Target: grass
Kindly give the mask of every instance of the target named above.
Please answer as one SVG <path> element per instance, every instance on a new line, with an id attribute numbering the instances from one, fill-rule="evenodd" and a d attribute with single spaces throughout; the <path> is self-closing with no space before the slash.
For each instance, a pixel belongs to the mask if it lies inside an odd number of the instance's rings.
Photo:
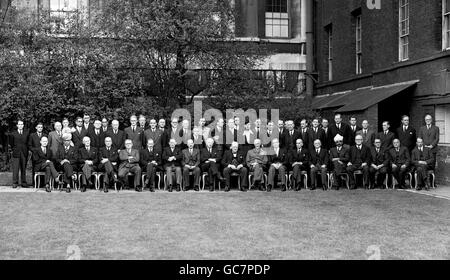
<path id="1" fill-rule="evenodd" d="M 382 259 L 450 259 L 449 201 L 410 193 L 390 190 L 352 191 L 338 192 L 311 191 L 262 193 L 254 191 L 246 193 L 161 193 L 114 193 L 104 194 L 93 191 L 84 194 L 78 193 L 0 193 L 0 259 L 66 259 L 68 245 L 79 245 L 82 259 L 365 259 L 369 258 L 368 247 L 374 245 L 379 246 Z"/>

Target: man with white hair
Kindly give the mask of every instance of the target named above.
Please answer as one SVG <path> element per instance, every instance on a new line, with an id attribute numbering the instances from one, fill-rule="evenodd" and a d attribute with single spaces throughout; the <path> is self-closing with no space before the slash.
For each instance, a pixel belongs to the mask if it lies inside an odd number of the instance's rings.
<path id="1" fill-rule="evenodd" d="M 333 187 L 338 191 L 342 186 L 342 175 L 346 174 L 346 167 L 350 159 L 350 149 L 342 144 L 344 139 L 339 133 L 334 137 L 335 147 L 330 149 L 330 155 L 332 164 L 333 172 Z"/>
<path id="2" fill-rule="evenodd" d="M 48 138 L 48 145 L 52 153 L 53 158 L 55 161 L 58 150 L 63 145 L 62 134 L 63 136 L 62 130 L 62 126 L 61 122 L 55 122 L 54 127 L 55 130 L 49 133 Z"/>
<path id="3" fill-rule="evenodd" d="M 140 159 L 140 155 L 138 150 L 133 148 L 133 144 L 132 140 L 128 139 L 125 142 L 125 149 L 120 151 L 119 156 L 120 163 L 118 171 L 118 176 L 123 185 L 128 189 L 128 174 L 130 173 L 134 175 L 134 187 L 136 192 L 142 192 L 141 185 L 141 169 L 139 165 Z"/>
<path id="4" fill-rule="evenodd" d="M 170 140 L 175 140 L 176 144 L 177 147 L 180 148 L 180 144 L 182 144 L 181 131 L 180 127 L 179 126 L 179 122 L 178 118 L 173 118 L 171 121 L 171 127 L 164 132 L 163 139 L 163 147 L 167 147 L 170 146 Z"/>
<path id="5" fill-rule="evenodd" d="M 190 138 L 187 142 L 187 148 L 182 151 L 183 157 L 182 161 L 183 171 L 183 179 L 184 191 L 191 187 L 190 184 L 190 180 L 189 173 L 192 172 L 194 179 L 194 190 L 199 192 L 200 186 L 201 173 L 200 164 L 201 162 L 200 151 L 194 147 L 194 141 Z"/>
<path id="6" fill-rule="evenodd" d="M 206 147 L 202 149 L 201 154 L 201 167 L 202 171 L 208 173 L 207 179 L 204 186 L 209 188 L 210 192 L 214 192 L 215 179 L 218 179 L 221 183 L 225 183 L 225 179 L 221 176 L 219 168 L 220 168 L 220 164 L 222 157 L 217 148 L 218 147 L 213 147 L 215 141 L 211 138 L 206 139 Z"/>
<path id="7" fill-rule="evenodd" d="M 141 127 L 143 131 L 145 131 L 147 127 L 146 117 L 145 116 L 141 114 L 139 117 L 139 127 Z"/>
<path id="8" fill-rule="evenodd" d="M 53 164 L 52 159 L 56 156 L 53 156 L 51 149 L 47 148 L 48 142 L 48 138 L 44 136 L 41 139 L 41 147 L 34 150 L 33 154 L 34 172 L 45 172 L 45 188 L 47 192 L 51 192 L 49 183 L 52 178 L 54 179 L 56 184 L 60 184 L 58 177 L 59 175 Z"/>
<path id="9" fill-rule="evenodd" d="M 417 176 L 417 189 L 420 190 L 424 187 L 428 191 L 430 187 L 430 180 L 428 172 L 429 170 L 433 170 L 434 166 L 434 160 L 431 149 L 425 146 L 424 141 L 421 137 L 417 139 L 417 144 L 416 148 L 412 152 L 411 159 L 412 165 L 416 168 Z"/>
<path id="10" fill-rule="evenodd" d="M 317 179 L 316 177 L 319 172 L 321 176 L 321 180 L 322 188 L 325 192 L 328 189 L 327 184 L 327 168 L 329 161 L 329 154 L 327 150 L 322 148 L 321 145 L 322 145 L 320 140 L 314 140 L 314 150 L 310 151 L 310 166 L 311 186 L 311 190 L 315 190 L 318 186 Z"/>
<path id="11" fill-rule="evenodd" d="M 105 146 L 105 141 L 106 133 L 104 132 L 103 131 L 101 127 L 102 125 L 101 121 L 98 119 L 97 118 L 94 122 L 94 128 L 89 132 L 87 136 L 91 139 L 91 146 L 97 149 L 98 150 L 103 147 Z"/>
<path id="12" fill-rule="evenodd" d="M 109 191 L 107 186 L 112 187 L 118 181 L 114 173 L 118 171 L 119 154 L 117 149 L 113 145 L 111 137 L 106 137 L 104 141 L 106 146 L 100 148 L 99 153 L 99 165 L 98 167 L 99 171 L 104 172 L 104 179 L 103 190 L 106 194 Z"/>
<path id="13" fill-rule="evenodd" d="M 151 193 L 155 191 L 155 179 L 157 171 L 162 171 L 162 157 L 161 159 L 162 154 L 161 147 L 156 147 L 153 139 L 149 138 L 147 141 L 147 148 L 140 151 L 140 162 L 141 168 L 146 174 L 146 179 L 144 183 L 143 188 L 148 186 Z M 156 120 L 154 124 L 156 125 Z"/>
<path id="14" fill-rule="evenodd" d="M 293 187 L 295 191 L 299 191 L 303 188 L 306 187 L 301 179 L 302 179 L 302 172 L 307 172 L 309 163 L 309 150 L 305 147 L 302 139 L 296 139 L 296 149 L 291 150 L 290 153 L 289 162 L 292 167 L 293 173 L 293 178 L 292 176 L 294 182 Z"/>
<path id="15" fill-rule="evenodd" d="M 181 143 L 179 143 L 181 151 L 182 150 L 186 148 L 187 148 L 187 141 L 192 137 L 191 133 L 190 124 L 189 120 L 186 119 L 182 121 L 182 126 L 179 133 Z"/>
<path id="16" fill-rule="evenodd" d="M 363 177 L 364 187 L 368 190 L 369 182 L 369 169 L 371 162 L 371 155 L 370 148 L 364 145 L 363 144 L 363 138 L 361 135 L 357 135 L 355 138 L 356 145 L 350 148 L 350 160 L 347 166 L 347 171 L 349 175 L 350 179 L 350 189 L 356 189 L 355 179 L 354 172 L 356 171 L 360 171 L 363 173 Z"/>
<path id="17" fill-rule="evenodd" d="M 113 120 L 111 124 L 111 129 L 106 133 L 106 137 L 110 137 L 111 138 L 113 147 L 117 149 L 119 151 L 125 148 L 125 143 L 126 137 L 125 132 L 119 129 L 119 121 L 117 120 Z"/>
<path id="18" fill-rule="evenodd" d="M 74 171 L 77 167 L 78 153 L 75 147 L 71 146 L 72 134 L 63 134 L 63 147 L 60 147 L 57 154 L 57 161 L 59 164 L 59 169 L 63 171 L 64 174 L 63 179 L 64 184 L 66 188 L 66 192 L 69 193 L 71 192 L 71 186 L 73 182 L 76 182 L 77 177 L 74 173 Z"/>
<path id="19" fill-rule="evenodd" d="M 238 180 L 240 180 L 241 191 L 246 193 L 248 186 L 248 170 L 245 166 L 245 154 L 243 151 L 239 150 L 239 146 L 238 142 L 233 142 L 231 145 L 231 149 L 226 151 L 222 159 L 222 166 L 225 166 L 223 173 L 226 181 L 226 185 L 225 192 L 229 192 L 231 188 L 231 174 L 234 173 L 240 174 Z"/>
<path id="20" fill-rule="evenodd" d="M 170 139 L 169 143 L 169 147 L 166 147 L 163 152 L 162 158 L 164 166 L 164 170 L 166 171 L 167 184 L 169 192 L 172 192 L 175 184 L 176 184 L 176 188 L 177 192 L 181 192 L 182 174 L 181 164 L 182 158 L 182 152 L 176 145 L 177 143 L 175 139 Z M 173 177 L 175 176 L 175 183 Z"/>
<path id="21" fill-rule="evenodd" d="M 284 133 L 284 142 L 285 148 L 290 149 L 295 149 L 296 141 L 297 139 L 301 138 L 300 133 L 296 130 L 294 125 L 294 121 L 290 120 L 286 121 L 287 130 Z M 306 145 L 306 144 L 303 140 L 305 147 Z"/>
<path id="22" fill-rule="evenodd" d="M 130 127 L 126 128 L 124 132 L 125 132 L 125 138 L 128 139 L 132 140 L 133 146 L 132 148 L 138 150 L 142 149 L 143 145 L 142 144 L 142 135 L 144 131 L 142 127 L 138 126 L 138 120 L 135 114 L 130 117 Z"/>
<path id="23" fill-rule="evenodd" d="M 282 187 L 281 189 L 284 193 L 287 189 L 286 174 L 288 162 L 288 152 L 284 149 L 280 148 L 279 140 L 276 138 L 271 141 L 271 148 L 269 152 L 268 159 L 269 166 L 268 177 L 268 181 L 267 192 L 271 192 L 272 188 L 275 187 L 275 177 L 278 172 L 279 176 L 280 174 Z"/>
<path id="24" fill-rule="evenodd" d="M 254 174 L 254 183 L 255 187 L 261 191 L 266 191 L 265 187 L 262 183 L 264 179 L 264 170 L 266 167 L 268 160 L 267 153 L 262 149 L 261 144 L 261 140 L 255 138 L 254 143 L 254 149 L 248 151 L 246 158 L 246 163 L 249 168 Z"/>
<path id="25" fill-rule="evenodd" d="M 91 146 L 91 142 L 90 138 L 86 136 L 83 140 L 84 147 L 79 149 L 79 164 L 81 165 L 82 173 L 83 173 L 82 180 L 81 192 L 86 192 L 86 187 L 92 188 L 93 185 L 92 180 L 92 172 L 96 172 L 98 161 L 98 150 Z"/>

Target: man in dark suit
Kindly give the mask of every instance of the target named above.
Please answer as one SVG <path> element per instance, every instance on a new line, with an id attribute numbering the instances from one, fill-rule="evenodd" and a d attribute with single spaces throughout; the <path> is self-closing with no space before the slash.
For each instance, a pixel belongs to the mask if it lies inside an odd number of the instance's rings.
<path id="1" fill-rule="evenodd" d="M 242 192 L 246 192 L 248 187 L 248 170 L 245 166 L 245 155 L 243 151 L 239 150 L 239 146 L 238 142 L 233 142 L 231 145 L 231 149 L 226 151 L 222 160 L 222 166 L 224 166 L 224 171 L 223 171 L 226 182 L 225 192 L 229 192 L 231 187 L 231 173 L 238 173 L 240 182 L 241 190 Z"/>
<path id="2" fill-rule="evenodd" d="M 107 118 L 102 118 L 101 123 L 101 128 L 102 132 L 106 135 L 111 129 L 109 126 L 109 122 Z"/>
<path id="3" fill-rule="evenodd" d="M 331 131 L 329 127 L 329 122 L 327 119 L 323 118 L 321 123 L 321 127 L 324 132 L 324 138 L 322 143 L 322 147 L 325 149 L 330 150 L 330 149 L 333 145 L 332 144 L 333 139 L 331 135 Z"/>
<path id="4" fill-rule="evenodd" d="M 88 130 L 85 129 L 83 125 L 83 118 L 77 116 L 75 130 L 72 134 L 72 141 L 76 149 L 83 147 L 83 138 L 88 135 Z"/>
<path id="5" fill-rule="evenodd" d="M 357 125 L 357 119 L 355 116 L 351 116 L 349 119 L 350 127 L 350 146 L 354 146 L 355 144 L 355 138 L 357 134 L 358 130 L 359 131 L 363 129 Z"/>
<path id="6" fill-rule="evenodd" d="M 198 192 L 200 188 L 201 171 L 200 167 L 201 159 L 200 155 L 200 151 L 194 147 L 194 142 L 191 138 L 187 142 L 187 148 L 182 151 L 183 159 L 182 158 L 183 174 L 183 180 L 184 190 L 188 190 L 191 186 L 190 185 L 190 180 L 189 173 L 192 172 L 194 179 L 194 190 Z"/>
<path id="7" fill-rule="evenodd" d="M 289 163 L 288 154 L 286 150 L 280 148 L 280 144 L 278 139 L 273 139 L 271 147 L 268 153 L 268 163 L 269 167 L 268 176 L 268 181 L 267 192 L 271 192 L 272 188 L 275 187 L 275 177 L 278 173 L 281 178 L 282 187 L 281 189 L 283 193 L 287 190 L 287 186 L 286 175 L 288 163 Z"/>
<path id="8" fill-rule="evenodd" d="M 410 121 L 409 116 L 403 116 L 402 119 L 402 125 L 396 130 L 397 137 L 400 141 L 401 146 L 405 147 L 408 149 L 409 153 L 414 149 L 417 138 L 416 132 L 415 128 L 409 125 Z"/>
<path id="9" fill-rule="evenodd" d="M 156 171 L 162 171 L 162 151 L 160 146 L 156 147 L 152 138 L 148 138 L 147 143 L 147 148 L 142 150 L 140 153 L 140 164 L 141 168 L 146 174 L 146 179 L 143 187 L 144 189 L 147 185 L 152 193 L 156 190 L 154 186 L 155 184 Z M 156 130 L 156 125 L 155 127 Z M 155 123 L 156 124 L 156 120 Z"/>
<path id="10" fill-rule="evenodd" d="M 322 188 L 325 192 L 328 189 L 327 184 L 327 168 L 329 161 L 329 152 L 325 149 L 321 148 L 321 140 L 315 140 L 314 145 L 314 150 L 310 151 L 310 162 L 311 190 L 315 190 L 318 186 L 317 185 L 317 173 L 320 173 L 321 179 Z"/>
<path id="11" fill-rule="evenodd" d="M 210 193 L 214 191 L 214 183 L 217 178 L 221 183 L 225 183 L 225 179 L 221 176 L 220 171 L 220 165 L 222 157 L 217 149 L 217 147 L 213 147 L 215 141 L 211 138 L 206 139 L 206 147 L 202 149 L 201 154 L 201 171 L 209 173 L 205 184 L 209 189 Z"/>
<path id="12" fill-rule="evenodd" d="M 104 178 L 103 190 L 106 194 L 109 191 L 107 185 L 112 188 L 117 181 L 118 183 L 118 179 L 114 176 L 118 170 L 119 154 L 117 149 L 113 145 L 111 137 L 107 136 L 104 141 L 106 146 L 99 148 L 99 161 L 98 170 L 105 173 Z"/>
<path id="13" fill-rule="evenodd" d="M 374 188 L 382 188 L 382 183 L 383 185 L 382 179 L 384 179 L 387 173 L 389 166 L 389 158 L 388 151 L 383 149 L 381 146 L 381 140 L 376 138 L 374 141 L 374 145 L 371 149 L 371 165 L 369 169 L 370 177 L 370 182 Z"/>
<path id="14" fill-rule="evenodd" d="M 359 170 L 363 172 L 363 177 L 364 187 L 368 190 L 369 182 L 369 170 L 371 162 L 371 155 L 370 148 L 362 144 L 364 138 L 360 135 L 357 135 L 355 138 L 356 145 L 351 147 L 350 152 L 350 160 L 347 166 L 347 171 L 349 175 L 350 181 L 350 185 L 351 189 L 356 189 L 355 182 L 355 177 L 354 172 Z"/>
<path id="15" fill-rule="evenodd" d="M 289 153 L 289 163 L 293 170 L 293 177 L 294 183 L 293 188 L 297 191 L 302 190 L 300 189 L 305 187 L 301 178 L 301 173 L 307 171 L 308 171 L 310 158 L 309 157 L 309 153 L 308 149 L 304 148 L 303 139 L 296 139 L 296 149 L 292 149 Z"/>
<path id="16" fill-rule="evenodd" d="M 91 139 L 87 136 L 83 138 L 83 143 L 84 147 L 83 147 L 78 150 L 79 154 L 78 157 L 78 161 L 83 173 L 82 180 L 81 192 L 86 192 L 86 187 L 92 188 L 93 185 L 92 180 L 92 173 L 97 170 L 98 158 L 98 150 L 91 146 Z"/>
<path id="17" fill-rule="evenodd" d="M 391 166 L 391 171 L 393 175 L 397 182 L 396 188 L 402 189 L 406 187 L 405 184 L 405 175 L 409 168 L 411 159 L 410 158 L 410 154 L 407 148 L 401 145 L 400 139 L 395 139 L 393 142 L 393 148 L 389 150 L 389 155 Z"/>
<path id="18" fill-rule="evenodd" d="M 22 120 L 18 120 L 17 125 L 17 129 L 9 135 L 9 143 L 11 147 L 12 151 L 12 158 L 13 184 L 13 188 L 17 188 L 19 183 L 19 170 L 21 174 L 21 185 L 26 188 L 28 185 L 26 181 L 26 169 L 29 151 L 27 146 L 29 139 L 29 131 L 24 129 L 24 123 Z"/>
<path id="19" fill-rule="evenodd" d="M 150 127 L 144 133 L 144 139 L 143 143 L 147 143 L 148 146 L 148 139 L 152 139 L 154 144 L 154 148 L 159 151 L 162 152 L 162 138 L 161 140 L 163 133 L 164 132 L 157 128 L 157 123 L 155 119 L 151 119 L 153 120 L 150 120 Z"/>
<path id="20" fill-rule="evenodd" d="M 54 157 L 51 150 L 47 147 L 48 145 L 48 137 L 41 137 L 41 147 L 34 150 L 33 152 L 34 172 L 45 172 L 45 186 L 46 192 L 51 192 L 50 185 L 50 179 L 54 179 L 56 184 L 60 184 L 57 171 L 52 160 Z"/>
<path id="21" fill-rule="evenodd" d="M 222 146 L 222 150 L 225 150 L 226 142 L 225 130 L 224 125 L 224 120 L 223 118 L 219 118 L 216 125 L 211 131 L 211 136 L 215 141 L 217 144 L 218 145 Z M 234 123 L 234 118 L 233 120 L 233 125 Z"/>
<path id="22" fill-rule="evenodd" d="M 387 121 L 386 121 L 382 123 L 383 131 L 378 133 L 375 138 L 377 138 L 381 140 L 381 149 L 385 150 L 390 150 L 393 146 L 393 141 L 395 138 L 395 134 L 390 131 L 389 132 L 390 127 L 390 123 Z"/>
<path id="23" fill-rule="evenodd" d="M 335 122 L 330 128 L 330 135 L 331 139 L 330 140 L 332 148 L 333 146 L 334 148 L 335 144 L 333 141 L 334 137 L 339 134 L 339 135 L 343 136 L 344 140 L 344 145 L 351 145 L 352 142 L 351 137 L 351 131 L 349 125 L 346 124 L 342 122 L 342 118 L 341 114 L 336 114 L 335 117 Z"/>
<path id="24" fill-rule="evenodd" d="M 82 123 L 83 129 L 84 129 L 86 134 L 87 134 L 94 128 L 92 124 L 90 122 L 90 118 L 89 114 L 87 114 L 85 113 L 83 117 L 83 125 Z"/>
<path id="25" fill-rule="evenodd" d="M 105 146 L 105 141 L 106 133 L 103 132 L 101 126 L 101 121 L 99 120 L 95 120 L 94 123 L 94 128 L 89 132 L 87 136 L 90 137 L 91 141 L 91 146 L 95 148 L 99 151 L 101 148 Z"/>
<path id="26" fill-rule="evenodd" d="M 133 148 L 133 144 L 132 140 L 128 139 L 125 142 L 125 149 L 120 151 L 119 156 L 120 163 L 118 171 L 118 176 L 121 183 L 127 187 L 128 183 L 128 174 L 130 173 L 134 175 L 134 187 L 136 192 L 142 192 L 141 185 L 141 175 L 142 171 L 139 165 L 140 161 L 140 157 L 139 150 Z"/>
<path id="27" fill-rule="evenodd" d="M 430 149 L 433 159 L 432 169 L 434 169 L 436 165 L 436 161 L 437 159 L 436 157 L 438 149 L 438 145 L 440 140 L 440 128 L 432 124 L 433 120 L 432 116 L 428 114 L 425 118 L 425 123 L 426 125 L 420 128 L 418 135 L 419 138 L 423 139 L 423 143 L 426 148 Z"/>
<path id="28" fill-rule="evenodd" d="M 133 145 L 132 149 L 139 150 L 143 149 L 142 140 L 143 129 L 139 126 L 137 124 L 138 121 L 136 116 L 134 115 L 130 117 L 130 120 L 131 126 L 129 127 L 124 130 L 126 139 L 132 140 Z"/>
<path id="29" fill-rule="evenodd" d="M 205 147 L 205 142 L 204 144 L 203 138 L 201 134 L 201 130 L 199 127 L 195 126 L 194 127 L 192 131 L 192 139 L 194 142 L 194 147 L 200 151 Z"/>
<path id="30" fill-rule="evenodd" d="M 42 123 L 38 123 L 36 126 L 36 132 L 30 134 L 28 143 L 28 147 L 31 151 L 41 146 L 40 141 L 43 136 L 48 136 L 44 133 L 43 132 L 43 125 Z"/>
<path id="31" fill-rule="evenodd" d="M 186 119 L 182 121 L 180 130 L 179 131 L 180 142 L 179 146 L 181 150 L 185 150 L 183 149 L 187 148 L 187 142 L 190 138 L 191 140 L 192 135 L 190 127 L 190 123 L 188 119 L 187 121 Z"/>
<path id="32" fill-rule="evenodd" d="M 300 137 L 303 141 L 306 146 L 309 147 L 310 147 L 310 145 L 308 141 L 308 137 L 310 133 L 309 131 L 308 124 L 306 120 L 307 119 L 303 119 L 302 121 L 301 119 L 299 133 Z M 312 146 L 314 149 L 314 144 Z M 295 145 L 295 140 L 294 143 Z"/>
<path id="33" fill-rule="evenodd" d="M 166 120 L 162 118 L 162 120 L 161 118 L 158 122 L 158 129 L 163 133 L 165 132 L 166 128 Z M 164 144 L 163 145 L 164 147 Z"/>
<path id="34" fill-rule="evenodd" d="M 179 122 L 177 118 L 173 118 L 171 122 L 171 127 L 165 131 L 162 139 L 163 145 L 163 147 L 167 147 L 170 146 L 169 143 L 172 139 L 176 141 L 176 145 L 179 149 L 180 148 L 182 143 L 182 133 L 180 133 Z"/>
<path id="35" fill-rule="evenodd" d="M 238 132 L 235 127 L 235 121 L 233 118 L 228 120 L 227 127 L 225 133 L 225 146 L 228 151 L 231 147 L 231 143 L 239 141 L 238 140 Z"/>
<path id="36" fill-rule="evenodd" d="M 287 126 L 287 129 L 285 133 L 284 134 L 284 140 L 285 148 L 288 149 L 295 149 L 296 141 L 299 138 L 303 140 L 301 137 L 300 133 L 296 130 L 294 128 L 294 121 L 290 120 L 286 122 Z"/>
<path id="37" fill-rule="evenodd" d="M 50 132 L 48 136 L 48 145 L 51 150 L 52 150 L 53 160 L 56 160 L 57 151 L 63 146 L 62 135 L 62 124 L 59 122 L 55 122 L 54 126 L 55 130 Z"/>
<path id="38" fill-rule="evenodd" d="M 178 142 L 174 139 L 169 140 L 169 147 L 164 148 L 162 159 L 163 159 L 164 169 L 166 172 L 168 191 L 172 193 L 174 183 L 176 184 L 176 188 L 177 192 L 181 192 L 182 175 L 181 162 L 183 158 L 182 151 L 176 146 Z M 173 178 L 175 174 L 176 179 L 175 183 Z"/>
<path id="39" fill-rule="evenodd" d="M 330 156 L 332 164 L 333 170 L 333 187 L 338 191 L 342 186 L 342 175 L 346 173 L 346 168 L 348 163 L 350 159 L 350 149 L 346 146 L 343 145 L 343 137 L 338 134 L 335 138 L 336 147 L 331 148 L 330 152 Z"/>
<path id="40" fill-rule="evenodd" d="M 312 122 L 312 126 L 308 131 L 308 135 L 307 139 L 308 147 L 309 150 L 314 150 L 314 141 L 316 140 L 320 140 L 323 144 L 325 141 L 325 131 L 319 127 L 319 121 L 318 119 L 314 119 Z"/>
<path id="41" fill-rule="evenodd" d="M 142 131 L 145 131 L 147 128 L 147 123 L 146 118 L 145 116 L 141 114 L 139 117 L 139 127 L 143 128 L 142 129 Z"/>
<path id="42" fill-rule="evenodd" d="M 63 182 L 66 188 L 66 192 L 69 193 L 71 192 L 71 187 L 73 182 L 76 182 L 77 177 L 74 173 L 77 167 L 78 158 L 78 154 L 77 149 L 72 146 L 71 145 L 72 138 L 72 134 L 63 134 L 63 146 L 58 150 L 56 158 L 58 163 L 59 163 L 58 168 L 60 170 L 64 173 Z"/>
<path id="43" fill-rule="evenodd" d="M 359 130 L 355 136 L 356 138 L 356 135 L 361 135 L 363 138 L 363 145 L 367 146 L 368 147 L 372 147 L 375 139 L 376 134 L 374 130 L 373 130 L 369 127 L 369 123 L 366 119 L 362 122 L 362 126 L 361 130 Z"/>
<path id="44" fill-rule="evenodd" d="M 106 134 L 106 136 L 111 138 L 113 147 L 119 151 L 117 152 L 119 152 L 125 148 L 125 144 L 126 136 L 124 131 L 120 130 L 119 129 L 119 121 L 117 120 L 113 120 L 112 123 L 112 127 L 110 131 Z"/>
<path id="45" fill-rule="evenodd" d="M 433 169 L 435 167 L 433 166 L 434 160 L 432 155 L 432 151 L 428 148 L 424 146 L 424 140 L 418 137 L 417 142 L 417 146 L 412 152 L 411 160 L 413 165 L 416 169 L 417 175 L 417 182 L 418 190 L 421 190 L 425 186 L 425 190 L 429 190 L 430 186 L 430 182 L 428 174 L 428 171 Z"/>

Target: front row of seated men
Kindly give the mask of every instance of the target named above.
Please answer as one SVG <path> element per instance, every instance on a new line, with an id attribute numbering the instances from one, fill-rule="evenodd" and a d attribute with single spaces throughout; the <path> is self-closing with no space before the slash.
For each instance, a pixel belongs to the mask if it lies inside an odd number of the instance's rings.
<path id="1" fill-rule="evenodd" d="M 50 193 L 50 179 L 52 179 L 69 193 L 73 184 L 77 179 L 75 172 L 82 172 L 81 181 L 81 192 L 93 187 L 92 172 L 102 172 L 104 176 L 103 192 L 108 192 L 108 188 L 118 183 L 128 188 L 128 174 L 134 175 L 134 186 L 136 191 L 141 192 L 143 187 L 147 187 L 154 193 L 156 172 L 165 171 L 167 191 L 172 192 L 174 188 L 179 191 L 191 188 L 199 192 L 202 172 L 207 174 L 205 184 L 210 191 L 214 191 L 217 182 L 224 184 L 227 193 L 232 186 L 232 177 L 237 177 L 241 191 L 246 191 L 249 185 L 248 175 L 251 171 L 255 187 L 260 190 L 270 192 L 275 186 L 276 175 L 280 175 L 281 191 L 287 191 L 286 174 L 291 170 L 294 190 L 298 191 L 310 184 L 312 191 L 320 186 L 323 190 L 327 190 L 328 172 L 332 172 L 333 186 L 337 190 L 343 186 L 343 176 L 347 176 L 351 189 L 355 189 L 355 172 L 362 174 L 364 187 L 380 187 L 387 174 L 391 173 L 396 180 L 398 188 L 405 188 L 405 175 L 414 169 L 417 173 L 417 184 L 419 189 L 424 187 L 428 190 L 430 186 L 428 172 L 433 169 L 433 158 L 429 149 L 423 146 L 423 139 L 417 138 L 417 146 L 410 155 L 408 149 L 400 146 L 400 140 L 393 140 L 393 148 L 387 151 L 382 148 L 380 139 L 374 139 L 374 146 L 370 148 L 363 144 L 363 137 L 359 135 L 355 137 L 355 145 L 351 147 L 343 144 L 343 136 L 337 135 L 334 140 L 337 146 L 327 150 L 322 148 L 320 139 L 315 141 L 313 150 L 304 149 L 302 139 L 296 139 L 296 148 L 288 151 L 281 148 L 278 139 L 273 139 L 271 148 L 262 148 L 260 139 L 254 140 L 254 148 L 245 153 L 239 149 L 239 144 L 235 141 L 223 155 L 211 138 L 206 140 L 206 146 L 200 150 L 194 146 L 194 140 L 187 140 L 187 149 L 181 150 L 174 139 L 170 140 L 168 147 L 161 151 L 156 148 L 152 139 L 148 140 L 146 149 L 139 151 L 133 148 L 132 140 L 125 140 L 125 149 L 119 150 L 114 147 L 110 137 L 105 138 L 105 147 L 98 150 L 91 146 L 90 137 L 84 137 L 82 148 L 76 149 L 71 144 L 71 134 L 63 135 L 63 144 L 54 156 L 48 146 L 48 139 L 43 136 L 40 142 L 41 146 L 33 151 L 34 172 L 45 172 L 45 190 Z M 141 177 L 142 171 L 147 176 L 143 186 L 141 186 Z M 310 183 L 303 180 L 305 174 L 310 174 Z M 267 189 L 263 183 L 265 172 L 267 172 Z M 58 171 L 64 172 L 61 181 Z"/>

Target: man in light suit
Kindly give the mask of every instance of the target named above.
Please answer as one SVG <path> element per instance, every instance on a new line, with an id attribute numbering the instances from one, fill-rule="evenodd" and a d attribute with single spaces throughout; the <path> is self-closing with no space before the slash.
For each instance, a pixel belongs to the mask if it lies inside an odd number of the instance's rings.
<path id="1" fill-rule="evenodd" d="M 368 147 L 372 147 L 374 142 L 376 133 L 369 127 L 369 122 L 366 120 L 365 119 L 362 123 L 362 129 L 357 132 L 356 135 L 359 135 L 363 137 L 363 144 L 367 146 Z"/>
<path id="2" fill-rule="evenodd" d="M 13 188 L 17 188 L 19 183 L 19 170 L 21 174 L 21 181 L 23 187 L 27 187 L 28 185 L 26 181 L 26 168 L 28 157 L 29 151 L 27 146 L 29 139 L 29 131 L 24 129 L 24 123 L 22 120 L 18 120 L 17 125 L 17 130 L 9 135 L 9 143 L 11 147 L 12 151 L 12 159 L 13 181 Z"/>
<path id="3" fill-rule="evenodd" d="M 58 150 L 63 146 L 62 133 L 62 125 L 60 122 L 56 122 L 54 125 L 55 130 L 49 133 L 48 140 L 48 145 L 51 151 L 52 151 L 52 155 L 55 157 L 54 160 L 56 160 L 56 157 Z"/>
<path id="4" fill-rule="evenodd" d="M 147 139 L 147 148 L 142 150 L 140 153 L 140 162 L 141 168 L 146 174 L 146 179 L 143 188 L 147 186 L 149 187 L 150 192 L 155 192 L 155 179 L 157 171 L 162 171 L 162 151 L 160 146 L 156 147 L 152 138 Z M 156 124 L 155 128 L 156 129 Z"/>
<path id="5" fill-rule="evenodd" d="M 138 151 L 142 149 L 143 145 L 142 144 L 142 135 L 144 131 L 143 131 L 142 127 L 141 127 L 137 125 L 138 121 L 137 117 L 134 115 L 130 117 L 130 120 L 131 126 L 125 129 L 125 138 L 131 140 L 132 140 L 133 145 L 132 149 L 138 150 Z"/>
<path id="6" fill-rule="evenodd" d="M 128 138 L 125 142 L 125 149 L 120 151 L 119 156 L 120 163 L 118 171 L 118 175 L 119 179 L 126 188 L 128 184 L 128 173 L 134 174 L 134 187 L 136 192 L 142 192 L 141 185 L 141 169 L 139 165 L 140 157 L 139 150 L 133 148 L 133 141 Z"/>
<path id="7" fill-rule="evenodd" d="M 194 176 L 194 190 L 198 192 L 200 188 L 201 171 L 200 167 L 201 159 L 200 155 L 200 151 L 194 147 L 194 141 L 190 138 L 187 142 L 187 148 L 182 151 L 183 159 L 182 158 L 183 174 L 183 180 L 184 190 L 188 190 L 191 186 L 190 187 L 190 182 L 189 173 L 192 172 Z"/>
<path id="8" fill-rule="evenodd" d="M 408 149 L 409 153 L 413 150 L 416 144 L 417 137 L 415 127 L 414 129 L 411 125 L 410 127 L 410 121 L 409 117 L 405 115 L 405 116 L 402 117 L 402 125 L 396 130 L 397 137 L 400 141 L 400 144 Z"/>
<path id="9" fill-rule="evenodd" d="M 438 149 L 438 145 L 440 140 L 440 132 L 439 127 L 436 126 L 432 124 L 433 120 L 433 118 L 430 114 L 425 117 L 425 121 L 426 125 L 420 128 L 418 135 L 419 138 L 423 139 L 423 143 L 426 148 L 430 149 L 433 159 L 432 170 L 436 165 L 437 158 L 436 157 Z"/>
<path id="10" fill-rule="evenodd" d="M 428 174 L 428 171 L 434 169 L 434 164 L 433 166 L 434 161 L 431 150 L 424 146 L 424 140 L 418 137 L 417 142 L 417 147 L 413 150 L 411 158 L 412 163 L 416 169 L 417 175 L 417 182 L 418 190 L 420 190 L 424 187 L 428 191 L 430 187 L 430 182 Z"/>
<path id="11" fill-rule="evenodd" d="M 162 139 L 163 131 L 157 128 L 157 123 L 155 119 L 151 119 L 150 122 L 150 127 L 144 133 L 144 143 L 148 144 L 148 140 L 152 139 L 154 144 L 154 148 L 160 151 L 162 151 Z"/>

